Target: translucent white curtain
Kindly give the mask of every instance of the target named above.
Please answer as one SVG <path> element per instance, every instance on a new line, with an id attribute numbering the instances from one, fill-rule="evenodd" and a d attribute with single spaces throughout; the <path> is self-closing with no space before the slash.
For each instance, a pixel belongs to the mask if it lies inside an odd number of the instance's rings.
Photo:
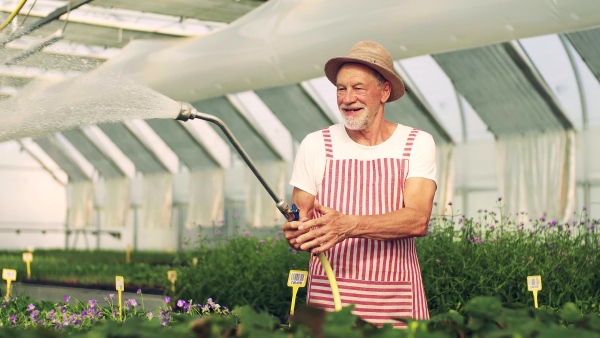
<path id="1" fill-rule="evenodd" d="M 245 177 L 246 207 L 246 224 L 252 226 L 271 226 L 280 223 L 282 216 L 277 208 L 275 202 L 268 193 L 249 168 L 246 168 Z M 265 163 L 256 163 L 255 165 L 260 173 L 277 195 L 280 198 L 285 198 L 286 166 L 285 162 L 267 162 Z"/>
<path id="2" fill-rule="evenodd" d="M 94 196 L 93 189 L 93 181 L 76 181 L 74 182 L 69 182 L 67 191 L 67 195 L 69 210 L 68 224 L 70 228 L 79 228 L 91 225 L 93 214 L 93 200 Z"/>
<path id="3" fill-rule="evenodd" d="M 208 169 L 200 171 L 194 171 L 190 172 L 189 187 L 189 203 L 186 224 L 186 228 L 193 228 L 199 224 L 203 226 L 219 225 L 223 218 L 224 202 L 223 192 L 224 176 L 224 170 L 219 167 L 214 169 Z"/>
<path id="4" fill-rule="evenodd" d="M 118 177 L 104 180 L 104 193 L 103 200 L 104 222 L 104 227 L 124 227 L 127 223 L 127 219 L 130 203 L 130 198 L 129 179 L 125 177 Z"/>
<path id="5" fill-rule="evenodd" d="M 141 211 L 142 217 L 142 226 L 148 228 L 165 228 L 170 226 L 170 222 L 172 209 L 172 194 L 174 179 L 173 175 L 169 173 L 157 173 L 153 174 L 145 174 L 143 178 L 143 191 Z"/>
<path id="6" fill-rule="evenodd" d="M 454 151 L 454 144 L 445 143 L 436 145 L 436 169 L 437 189 L 434 201 L 436 202 L 437 206 L 433 208 L 432 213 L 443 214 L 450 212 L 450 211 L 447 207 L 449 202 L 452 202 L 454 195 L 454 182 L 455 184 L 453 159 Z"/>
<path id="7" fill-rule="evenodd" d="M 533 218 L 544 216 L 551 219 L 564 220 L 572 214 L 575 202 L 575 131 L 553 131 L 542 133 L 534 133 L 524 136 L 499 136 L 496 144 L 497 168 L 499 188 L 506 210 L 514 214 L 525 210 Z"/>

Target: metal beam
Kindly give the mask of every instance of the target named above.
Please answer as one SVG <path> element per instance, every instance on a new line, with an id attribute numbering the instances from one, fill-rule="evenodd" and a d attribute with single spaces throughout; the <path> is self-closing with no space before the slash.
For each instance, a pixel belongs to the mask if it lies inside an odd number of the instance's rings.
<path id="1" fill-rule="evenodd" d="M 416 84 L 410 76 L 398 62 L 394 62 L 394 71 L 402 78 L 405 85 L 410 91 L 410 94 L 407 90 L 406 99 L 410 99 L 423 114 L 435 129 L 439 135 L 441 135 L 447 143 L 454 144 L 454 142 L 451 136 L 442 125 L 435 115 L 433 110 L 419 90 Z"/>
<path id="2" fill-rule="evenodd" d="M 21 140 L 16 140 L 19 144 L 37 163 L 41 165 L 43 169 L 47 171 L 53 178 L 56 182 L 65 187 L 68 181 L 68 177 L 66 173 L 60 169 L 61 171 L 67 178 L 61 177 L 53 170 L 48 165 L 46 160 L 42 159 L 40 155 L 36 153 L 33 147 L 38 145 L 30 140 L 32 139 L 23 139 Z M 40 148 L 39 151 L 44 152 Z"/>
<path id="3" fill-rule="evenodd" d="M 503 43 L 502 46 L 518 68 L 519 68 L 535 90 L 546 103 L 549 109 L 553 114 L 565 130 L 570 130 L 574 128 L 573 125 L 567 117 L 562 106 L 544 80 L 539 72 L 533 64 L 526 52 L 518 41 L 510 41 L 512 42 Z"/>
<path id="4" fill-rule="evenodd" d="M 284 154 L 284 151 L 278 147 L 274 144 L 272 139 L 268 135 L 263 132 L 262 128 L 260 129 L 252 122 L 248 115 L 250 114 L 248 109 L 240 99 L 236 96 L 229 94 L 225 96 L 228 101 L 234 108 L 236 110 L 240 117 L 244 119 L 247 124 L 262 140 L 273 153 L 277 155 L 280 160 L 287 161 L 290 154 Z"/>
<path id="5" fill-rule="evenodd" d="M 59 41 L 51 45 L 44 47 L 42 51 L 49 54 L 69 56 L 82 57 L 102 60 L 106 60 L 117 55 L 121 52 L 121 48 L 109 48 L 102 46 L 84 45 L 66 41 Z M 32 46 L 39 44 L 43 39 L 27 36 L 25 36 L 20 39 L 11 42 L 6 45 L 6 48 L 25 50 L 32 48 Z"/>
<path id="6" fill-rule="evenodd" d="M 51 80 L 63 80 L 81 75 L 81 72 L 71 71 L 67 72 L 35 67 L 21 66 L 11 65 L 13 66 L 0 65 L 0 76 L 31 79 L 38 78 L 46 79 Z"/>
<path id="7" fill-rule="evenodd" d="M 55 9 L 44 18 L 24 27 L 19 31 L 8 37 L 1 42 L 0 46 L 3 46 L 12 41 L 15 40 L 24 35 L 32 32 L 57 19 L 64 14 L 92 1 L 93 0 L 80 0 L 73 3 L 69 0 L 66 5 Z M 6 11 L 5 7 L 7 6 L 6 0 L 2 5 L 2 10 Z"/>
<path id="8" fill-rule="evenodd" d="M 44 48 L 53 44 L 64 38 L 64 35 L 62 34 L 62 30 L 59 30 L 44 39 L 36 44 L 33 45 L 26 49 L 22 52 L 8 60 L 3 63 L 6 65 L 13 65 L 19 62 L 40 51 Z"/>

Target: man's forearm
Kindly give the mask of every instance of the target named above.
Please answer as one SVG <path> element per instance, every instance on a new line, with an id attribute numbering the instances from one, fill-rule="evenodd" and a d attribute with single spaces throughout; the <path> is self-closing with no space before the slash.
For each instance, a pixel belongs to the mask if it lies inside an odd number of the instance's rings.
<path id="1" fill-rule="evenodd" d="M 349 232 L 349 237 L 354 237 L 367 238 L 379 240 L 391 240 L 414 237 L 421 237 L 426 235 L 430 216 L 411 208 L 404 208 L 386 214 L 358 216 L 350 215 L 344 216 L 350 218 L 350 222 L 354 224 L 353 229 Z"/>

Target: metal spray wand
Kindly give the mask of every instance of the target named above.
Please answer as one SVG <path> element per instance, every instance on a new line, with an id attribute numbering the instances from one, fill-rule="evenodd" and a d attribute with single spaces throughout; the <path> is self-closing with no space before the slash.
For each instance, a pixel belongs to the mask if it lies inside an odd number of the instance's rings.
<path id="1" fill-rule="evenodd" d="M 190 103 L 181 103 L 181 109 L 175 120 L 186 121 L 190 119 L 201 119 L 216 124 L 223 132 L 238 153 L 271 197 L 276 202 L 276 206 L 288 221 L 295 221 L 299 220 L 299 211 L 295 204 L 289 205 L 283 199 L 279 198 L 273 190 L 258 171 L 251 159 L 242 147 L 228 127 L 222 120 L 215 116 L 198 112 Z M 327 275 L 331 287 L 336 311 L 341 310 L 342 306 L 338 288 L 336 280 L 329 262 L 322 252 L 317 255 Z"/>

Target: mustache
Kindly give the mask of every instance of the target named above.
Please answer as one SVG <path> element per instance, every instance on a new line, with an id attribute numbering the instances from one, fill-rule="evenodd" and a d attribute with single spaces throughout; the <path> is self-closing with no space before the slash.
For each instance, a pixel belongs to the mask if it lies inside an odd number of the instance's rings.
<path id="1" fill-rule="evenodd" d="M 367 106 L 361 105 L 348 105 L 342 104 L 341 106 L 340 104 L 340 109 L 359 109 L 364 108 Z"/>

